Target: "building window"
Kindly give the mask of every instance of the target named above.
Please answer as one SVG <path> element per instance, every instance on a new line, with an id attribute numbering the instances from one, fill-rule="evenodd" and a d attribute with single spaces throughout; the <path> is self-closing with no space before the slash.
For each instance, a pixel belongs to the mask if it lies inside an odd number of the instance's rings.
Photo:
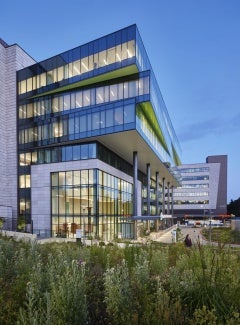
<path id="1" fill-rule="evenodd" d="M 207 192 L 174 192 L 174 197 L 186 197 L 190 196 L 194 197 L 201 196 L 207 196 L 210 194 Z"/>
<path id="2" fill-rule="evenodd" d="M 184 181 L 197 181 L 202 180 L 200 181 L 205 180 L 209 180 L 209 175 L 200 175 L 196 176 L 183 176 L 181 180 Z"/>
<path id="3" fill-rule="evenodd" d="M 98 237 L 104 240 L 111 240 L 120 232 L 125 236 L 132 236 L 133 226 L 127 220 L 132 214 L 132 199 L 133 191 L 132 184 L 118 178 L 100 170 L 94 169 L 90 170 L 78 170 L 63 172 L 57 172 L 51 173 L 51 187 L 52 209 L 51 213 L 52 217 L 52 228 L 53 236 L 61 236 L 75 238 L 77 229 L 81 229 L 84 236 Z"/>
<path id="4" fill-rule="evenodd" d="M 105 67 L 117 62 L 121 62 L 126 59 L 132 59 L 135 55 L 135 40 L 132 40 L 119 45 L 99 52 L 89 56 L 84 57 L 75 61 L 69 63 L 57 68 L 33 77 L 29 78 L 25 80 L 19 81 L 18 88 L 19 94 L 23 94 L 30 91 L 49 85 L 67 78 L 71 78 L 75 76 L 79 76 L 83 74 L 98 68 Z M 80 49 L 79 51 L 79 57 L 80 55 Z"/>
<path id="5" fill-rule="evenodd" d="M 182 173 L 192 173 L 205 172 L 209 172 L 210 168 L 209 170 L 209 167 L 197 167 L 193 168 L 179 168 L 179 171 Z"/>

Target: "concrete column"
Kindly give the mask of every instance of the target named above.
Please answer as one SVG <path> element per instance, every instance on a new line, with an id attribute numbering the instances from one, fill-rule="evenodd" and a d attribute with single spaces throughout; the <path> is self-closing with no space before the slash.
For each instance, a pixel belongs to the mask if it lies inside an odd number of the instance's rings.
<path id="1" fill-rule="evenodd" d="M 170 214 L 170 184 L 168 181 L 167 186 L 167 214 Z"/>
<path id="2" fill-rule="evenodd" d="M 138 208 L 138 199 L 137 195 L 138 193 L 137 189 L 138 173 L 138 154 L 137 152 L 133 152 L 133 216 L 137 216 Z M 137 221 L 134 221 L 134 239 L 137 239 Z"/>
<path id="3" fill-rule="evenodd" d="M 150 216 L 150 187 L 151 177 L 150 164 L 147 164 L 147 216 Z M 150 232 L 150 222 L 148 219 L 147 224 L 147 228 Z"/>
<path id="4" fill-rule="evenodd" d="M 171 214 L 173 218 L 174 211 L 174 207 L 173 196 L 174 192 L 174 188 L 172 185 L 171 190 L 171 198 L 172 196 L 171 203 Z"/>
<path id="5" fill-rule="evenodd" d="M 165 178 L 163 178 L 162 181 L 162 213 L 164 216 L 165 212 Z"/>

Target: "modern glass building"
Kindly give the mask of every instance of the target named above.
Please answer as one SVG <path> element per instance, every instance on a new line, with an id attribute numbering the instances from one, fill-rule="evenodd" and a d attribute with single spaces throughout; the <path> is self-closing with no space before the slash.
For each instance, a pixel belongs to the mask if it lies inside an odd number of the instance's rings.
<path id="1" fill-rule="evenodd" d="M 18 71 L 17 75 L 18 91 L 17 102 L 18 116 L 18 226 L 31 229 L 40 236 L 60 236 L 75 237 L 78 230 L 84 235 L 109 240 L 117 236 L 132 238 L 137 236 L 138 225 L 144 218 L 149 221 L 164 213 L 170 213 L 169 194 L 173 188 L 179 185 L 178 178 L 172 167 L 180 164 L 180 148 L 169 116 L 136 25 L 133 25 Z"/>

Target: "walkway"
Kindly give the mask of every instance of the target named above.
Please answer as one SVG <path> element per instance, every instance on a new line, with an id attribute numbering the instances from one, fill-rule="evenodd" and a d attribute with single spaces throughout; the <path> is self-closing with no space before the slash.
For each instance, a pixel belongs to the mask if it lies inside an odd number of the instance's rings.
<path id="1" fill-rule="evenodd" d="M 181 239 L 178 241 L 183 241 L 186 235 L 189 234 L 191 238 L 192 242 L 192 243 L 196 245 L 199 241 L 201 245 L 210 245 L 210 242 L 205 239 L 201 234 L 201 232 L 202 228 L 195 228 L 182 225 L 179 226 L 181 227 L 179 227 L 181 231 L 180 236 Z M 176 229 L 176 224 L 175 226 L 171 228 L 164 232 L 152 233 L 150 235 L 152 240 L 159 242 L 165 243 L 169 244 L 174 242 L 174 238 L 172 233 L 174 229 L 175 231 Z M 240 248 L 240 244 L 224 244 L 225 248 L 227 247 L 236 248 Z M 211 246 L 216 246 L 220 244 L 216 242 L 211 242 Z"/>
<path id="2" fill-rule="evenodd" d="M 208 243 L 201 234 L 201 228 L 194 228 L 180 225 L 180 231 L 181 229 L 180 236 L 180 240 L 178 241 L 183 241 L 186 235 L 189 234 L 192 240 L 192 244 L 197 244 L 200 240 L 200 244 L 206 244 Z M 177 229 L 175 224 L 174 226 L 162 232 L 162 231 L 155 233 L 151 233 L 151 239 L 158 242 L 167 243 L 173 243 L 174 241 L 174 236 L 173 231 Z"/>

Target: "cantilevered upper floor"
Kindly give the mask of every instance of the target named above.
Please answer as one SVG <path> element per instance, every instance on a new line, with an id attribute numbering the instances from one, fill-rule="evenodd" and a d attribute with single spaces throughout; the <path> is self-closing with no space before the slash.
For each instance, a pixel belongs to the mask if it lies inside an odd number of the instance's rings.
<path id="1" fill-rule="evenodd" d="M 17 76 L 18 84 L 19 142 L 19 149 L 26 152 L 38 148 L 69 143 L 76 143 L 97 140 L 131 163 L 133 151 L 138 151 L 140 159 L 140 169 L 145 170 L 146 164 L 151 163 L 153 172 L 161 169 L 162 175 L 167 176 L 169 171 L 164 163 L 169 162 L 171 166 L 180 165 L 180 147 L 145 49 L 136 25 L 133 25 L 28 67 L 19 71 Z M 176 185 L 175 175 L 172 175 L 171 184 Z M 38 163 L 38 158 L 34 159 L 34 163 Z"/>

